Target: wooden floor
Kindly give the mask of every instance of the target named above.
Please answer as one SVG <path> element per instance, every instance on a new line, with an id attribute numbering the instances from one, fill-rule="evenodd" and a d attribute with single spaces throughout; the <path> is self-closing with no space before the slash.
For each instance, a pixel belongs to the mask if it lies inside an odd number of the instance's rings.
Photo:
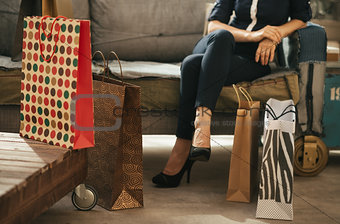
<path id="1" fill-rule="evenodd" d="M 6 133 L 0 132 L 0 223 L 27 223 L 46 210 L 85 179 L 87 171 L 87 161 L 86 150 L 69 150 L 64 148 L 53 146 L 40 142 L 22 138 L 16 133 Z"/>

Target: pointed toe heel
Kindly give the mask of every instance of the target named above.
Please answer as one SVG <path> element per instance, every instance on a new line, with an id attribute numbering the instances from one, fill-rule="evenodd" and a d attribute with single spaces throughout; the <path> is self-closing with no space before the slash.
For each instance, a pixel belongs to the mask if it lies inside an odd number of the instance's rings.
<path id="1" fill-rule="evenodd" d="M 190 177 L 191 169 L 195 161 L 192 161 L 188 159 L 187 160 L 180 172 L 175 175 L 167 175 L 162 172 L 152 178 L 152 182 L 158 186 L 158 187 L 167 188 L 173 188 L 179 186 L 179 185 L 184 174 L 187 170 L 187 183 L 190 183 Z"/>

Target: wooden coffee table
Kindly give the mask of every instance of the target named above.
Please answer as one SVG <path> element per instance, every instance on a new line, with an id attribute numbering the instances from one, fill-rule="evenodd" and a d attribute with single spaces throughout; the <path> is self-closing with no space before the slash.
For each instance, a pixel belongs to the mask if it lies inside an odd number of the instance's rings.
<path id="1" fill-rule="evenodd" d="M 86 150 L 71 150 L 20 137 L 18 133 L 6 133 L 0 132 L 0 223 L 26 223 L 38 216 L 73 189 L 85 180 L 87 172 L 87 157 Z"/>

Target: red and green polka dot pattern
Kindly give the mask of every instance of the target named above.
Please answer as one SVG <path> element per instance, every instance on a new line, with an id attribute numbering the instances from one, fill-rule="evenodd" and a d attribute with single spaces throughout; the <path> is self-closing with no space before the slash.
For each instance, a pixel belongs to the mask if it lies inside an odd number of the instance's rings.
<path id="1" fill-rule="evenodd" d="M 39 33 L 40 17 L 26 17 L 24 21 L 23 42 L 21 94 L 20 134 L 25 137 L 68 148 L 73 148 L 75 135 L 75 131 L 72 125 L 75 116 L 71 112 L 71 99 L 76 95 L 77 85 L 77 75 L 80 23 L 78 20 L 69 20 L 61 19 L 56 22 L 53 28 L 51 37 L 46 37 L 42 31 Z M 42 27 L 48 35 L 51 31 L 53 18 L 49 18 L 43 21 Z M 46 60 L 55 52 L 50 61 L 44 61 L 40 53 L 40 47 Z M 60 28 L 59 37 L 56 47 L 55 42 Z M 41 46 L 39 43 L 39 38 L 41 38 Z"/>

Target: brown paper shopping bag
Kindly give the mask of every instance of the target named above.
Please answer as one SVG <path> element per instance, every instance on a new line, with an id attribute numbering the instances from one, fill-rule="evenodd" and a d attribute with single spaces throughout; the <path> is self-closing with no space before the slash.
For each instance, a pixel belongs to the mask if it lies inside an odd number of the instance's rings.
<path id="1" fill-rule="evenodd" d="M 68 17 L 69 18 L 73 18 L 73 11 L 72 4 L 72 0 L 42 0 L 42 15 L 49 15 L 53 17 L 62 16 Z"/>
<path id="2" fill-rule="evenodd" d="M 258 155 L 258 137 L 259 115 L 260 101 L 253 101 L 250 95 L 241 86 L 239 89 L 244 96 L 246 97 L 247 101 L 241 101 L 239 96 L 237 87 L 233 85 L 236 92 L 239 103 L 236 119 L 232 152 L 230 164 L 228 188 L 226 198 L 228 201 L 245 202 L 250 202 L 256 186 L 257 157 Z"/>
<path id="3" fill-rule="evenodd" d="M 94 79 L 93 83 L 94 89 L 94 107 L 95 129 L 95 138 L 96 144 L 94 148 L 88 151 L 88 176 L 86 183 L 94 187 L 99 194 L 98 204 L 109 210 L 114 210 L 143 207 L 143 185 L 142 142 L 141 120 L 140 109 L 140 87 L 103 76 L 94 75 Z M 100 52 L 103 58 L 105 65 L 105 59 L 102 53 Z M 118 57 L 117 58 L 120 66 Z"/>

